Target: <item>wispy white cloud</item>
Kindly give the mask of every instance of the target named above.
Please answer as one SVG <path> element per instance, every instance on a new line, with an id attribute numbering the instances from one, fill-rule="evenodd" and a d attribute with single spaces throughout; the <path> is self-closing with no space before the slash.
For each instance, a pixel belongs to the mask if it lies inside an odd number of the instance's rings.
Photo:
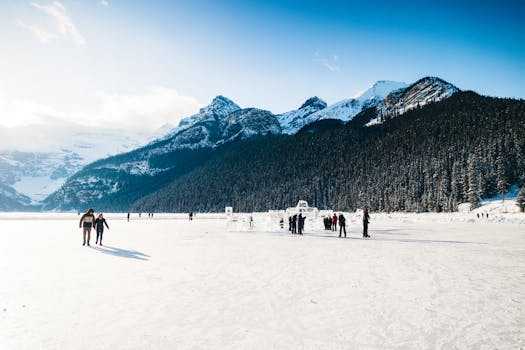
<path id="1" fill-rule="evenodd" d="M 101 0 L 101 4 L 104 6 L 109 6 L 109 2 L 106 0 Z"/>
<path id="2" fill-rule="evenodd" d="M 36 38 L 42 43 L 46 43 L 53 40 L 56 40 L 62 37 L 71 39 L 76 45 L 81 46 L 85 45 L 85 39 L 78 30 L 63 4 L 58 1 L 55 1 L 49 4 L 40 4 L 33 1 L 30 5 L 51 17 L 54 23 L 54 28 L 44 28 L 40 25 L 34 24 L 27 24 L 21 21 L 18 21 L 19 25 L 31 31 Z"/>
<path id="3" fill-rule="evenodd" d="M 339 61 L 339 56 L 335 55 L 329 58 L 325 57 L 319 57 L 319 53 L 316 53 L 316 58 L 313 59 L 313 61 L 328 69 L 329 71 L 334 72 L 338 72 L 342 69 L 341 68 Z"/>
<path id="4" fill-rule="evenodd" d="M 177 90 L 165 87 L 155 86 L 133 94 L 125 94 L 101 92 L 97 94 L 98 102 L 94 109 L 89 111 L 84 110 L 68 112 L 61 111 L 48 105 L 28 100 L 12 100 L 0 92 L 0 126 L 13 127 L 50 124 L 71 123 L 94 127 L 135 129 L 136 130 L 154 130 L 165 124 L 177 125 L 181 119 L 197 112 L 201 105 L 195 98 L 180 94 Z"/>
<path id="5" fill-rule="evenodd" d="M 93 122 L 100 125 L 108 124 L 118 126 L 126 125 L 128 127 L 132 128 L 155 129 L 167 123 L 177 125 L 182 118 L 189 116 L 197 112 L 201 105 L 195 98 L 180 94 L 177 90 L 160 86 L 148 88 L 144 91 L 134 94 L 119 94 L 103 92 L 97 93 L 102 103 L 102 111 L 99 116 L 92 118 Z"/>
<path id="6" fill-rule="evenodd" d="M 19 20 L 17 23 L 20 27 L 24 28 L 30 31 L 40 42 L 45 44 L 51 41 L 55 40 L 59 38 L 59 35 L 56 33 L 43 28 L 37 25 L 33 25 L 27 24 Z"/>

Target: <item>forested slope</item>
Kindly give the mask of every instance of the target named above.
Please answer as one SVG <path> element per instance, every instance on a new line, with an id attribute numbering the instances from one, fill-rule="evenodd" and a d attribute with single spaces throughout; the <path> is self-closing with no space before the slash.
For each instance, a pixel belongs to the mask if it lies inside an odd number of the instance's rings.
<path id="1" fill-rule="evenodd" d="M 345 125 L 314 133 L 299 133 L 294 136 L 268 136 L 229 144 L 216 149 L 209 160 L 158 191 L 135 202 L 134 209 L 144 211 L 222 211 L 226 205 L 233 205 L 237 211 L 255 211 L 288 207 L 303 198 L 319 208 L 353 209 L 367 205 L 374 210 L 387 211 L 456 211 L 458 203 L 467 201 L 476 202 L 481 197 L 490 196 L 514 183 L 522 181 L 525 171 L 525 101 L 484 97 L 471 92 L 458 92 L 448 99 L 414 110 L 375 126 L 361 127 L 372 114 L 368 109 Z"/>

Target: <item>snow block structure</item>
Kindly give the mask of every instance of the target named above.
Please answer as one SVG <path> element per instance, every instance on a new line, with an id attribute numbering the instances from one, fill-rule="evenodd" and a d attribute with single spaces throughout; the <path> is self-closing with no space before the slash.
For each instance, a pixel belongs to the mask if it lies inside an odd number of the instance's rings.
<path id="1" fill-rule="evenodd" d="M 319 212 L 318 208 L 309 206 L 307 201 L 303 200 L 299 200 L 297 206 L 295 207 L 290 207 L 286 209 L 286 214 L 289 216 L 301 213 L 302 215 L 307 217 L 311 219 L 316 219 L 318 216 Z"/>

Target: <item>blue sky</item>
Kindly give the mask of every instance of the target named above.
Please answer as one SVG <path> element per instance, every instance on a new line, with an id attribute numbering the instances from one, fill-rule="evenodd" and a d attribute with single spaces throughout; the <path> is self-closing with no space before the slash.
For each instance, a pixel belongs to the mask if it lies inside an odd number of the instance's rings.
<path id="1" fill-rule="evenodd" d="M 278 113 L 296 108 L 310 96 L 316 95 L 331 103 L 354 96 L 378 80 L 395 80 L 410 83 L 426 75 L 438 76 L 464 89 L 471 89 L 486 95 L 525 98 L 525 4 L 518 2 L 500 1 L 496 2 L 426 1 L 411 2 L 379 1 L 164 1 L 95 0 L 29 1 L 7 0 L 0 4 L 0 101 L 0 125 L 10 126 L 68 119 L 77 122 L 98 125 L 156 128 L 166 122 L 176 124 L 180 118 L 191 114 L 219 94 L 226 95 L 243 107 L 257 106 Z"/>

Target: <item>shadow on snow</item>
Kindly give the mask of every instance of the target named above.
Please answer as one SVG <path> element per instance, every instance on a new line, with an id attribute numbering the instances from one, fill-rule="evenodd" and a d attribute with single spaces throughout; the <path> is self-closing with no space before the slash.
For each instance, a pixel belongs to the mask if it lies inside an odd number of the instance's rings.
<path id="1" fill-rule="evenodd" d="M 146 261 L 150 256 L 146 254 L 133 250 L 127 250 L 125 249 L 108 246 L 91 246 L 91 248 L 105 254 L 116 256 L 124 258 L 129 258 Z"/>
<path id="2" fill-rule="evenodd" d="M 420 239 L 398 238 L 387 238 L 379 236 L 381 235 L 385 235 L 385 232 L 377 232 L 371 231 L 369 232 L 372 237 L 367 239 L 356 236 L 339 237 L 334 235 L 326 234 L 322 234 L 310 233 L 305 235 L 317 237 L 327 238 L 348 239 L 356 240 L 379 241 L 385 241 L 407 243 L 438 243 L 461 244 L 488 244 L 484 242 L 459 241 L 451 240 L 430 240 Z M 386 232 L 390 233 L 397 230 L 392 230 Z M 402 235 L 408 235 L 407 233 Z"/>

